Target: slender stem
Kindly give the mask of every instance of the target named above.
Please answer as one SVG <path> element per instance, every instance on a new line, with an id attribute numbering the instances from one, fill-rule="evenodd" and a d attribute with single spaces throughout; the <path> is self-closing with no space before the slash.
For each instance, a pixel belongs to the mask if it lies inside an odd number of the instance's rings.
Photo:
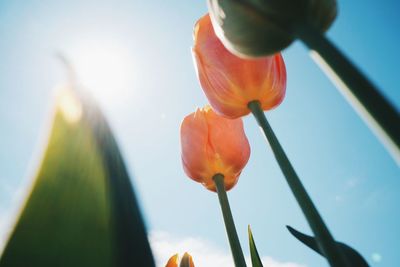
<path id="1" fill-rule="evenodd" d="M 284 151 L 267 120 L 259 102 L 257 101 L 252 101 L 247 105 L 256 119 L 271 147 L 275 157 L 284 175 L 289 186 L 293 193 L 315 236 L 321 250 L 326 257 L 331 266 L 340 267 L 348 266 L 347 265 L 332 236 L 304 187 Z"/>
<path id="2" fill-rule="evenodd" d="M 353 65 L 351 61 L 344 56 L 342 52 L 329 41 L 322 33 L 304 24 L 296 29 L 297 36 L 312 50 L 316 60 L 330 75 L 332 80 L 337 83 L 338 87 L 342 93 L 374 132 L 380 139 L 391 153 L 395 160 L 400 164 L 400 113 L 361 72 Z"/>
<path id="3" fill-rule="evenodd" d="M 217 191 L 220 204 L 223 215 L 225 226 L 227 233 L 232 253 L 234 261 L 236 267 L 246 267 L 246 263 L 239 240 L 231 211 L 229 203 L 224 184 L 224 176 L 221 174 L 215 174 L 213 178 Z"/>

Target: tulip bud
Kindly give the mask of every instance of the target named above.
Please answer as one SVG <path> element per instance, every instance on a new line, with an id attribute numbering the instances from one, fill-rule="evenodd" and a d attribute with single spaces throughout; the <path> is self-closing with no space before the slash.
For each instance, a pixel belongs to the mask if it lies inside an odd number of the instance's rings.
<path id="1" fill-rule="evenodd" d="M 191 255 L 186 252 L 182 258 L 182 259 L 179 266 L 182 267 L 195 267 L 193 260 Z M 175 254 L 169 259 L 165 267 L 178 267 L 179 262 L 179 258 L 178 254 Z"/>
<path id="2" fill-rule="evenodd" d="M 192 256 L 186 252 L 185 253 L 181 261 L 180 266 L 181 267 L 195 267 L 194 264 Z"/>
<path id="3" fill-rule="evenodd" d="M 259 101 L 263 110 L 269 110 L 274 108 L 280 104 L 284 98 L 286 87 L 286 71 L 283 59 L 279 53 L 272 56 L 255 59 L 245 59 L 237 57 L 228 51 L 217 37 L 212 26 L 209 15 L 205 15 L 197 22 L 194 32 L 194 42 L 193 53 L 197 68 L 198 76 L 203 89 L 213 109 L 219 114 L 229 118 L 237 118 L 249 114 L 248 103 L 255 100 Z"/>
<path id="4" fill-rule="evenodd" d="M 225 190 L 229 190 L 237 183 L 240 173 L 245 166 L 250 156 L 250 147 L 243 128 L 243 123 L 240 118 L 232 120 L 219 116 L 208 106 L 198 109 L 184 118 L 180 129 L 183 167 L 186 174 L 195 181 L 201 183 L 208 189 L 215 192 L 216 190 L 213 180 L 213 176 L 217 174 L 224 175 Z"/>
<path id="5" fill-rule="evenodd" d="M 295 39 L 297 27 L 306 25 L 315 29 L 321 32 L 325 32 L 333 22 L 337 14 L 337 9 L 336 0 L 208 0 L 208 5 L 214 27 L 218 36 L 229 50 L 237 55 L 244 57 L 257 57 L 271 55 L 284 49 Z"/>
<path id="6" fill-rule="evenodd" d="M 178 254 L 176 254 L 172 256 L 168 261 L 165 267 L 178 267 L 179 261 L 179 259 Z"/>

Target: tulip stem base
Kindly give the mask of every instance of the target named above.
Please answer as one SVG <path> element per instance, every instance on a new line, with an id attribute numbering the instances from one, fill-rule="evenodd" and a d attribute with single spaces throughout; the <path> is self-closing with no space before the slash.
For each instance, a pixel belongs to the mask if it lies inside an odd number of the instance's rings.
<path id="1" fill-rule="evenodd" d="M 296 31 L 298 38 L 312 51 L 311 55 L 321 67 L 330 77 L 337 86 L 341 92 L 383 143 L 398 163 L 400 163 L 400 114 L 395 108 L 366 77 L 354 65 L 344 54 L 321 33 L 311 27 L 305 25 L 297 28 Z"/>
<path id="2" fill-rule="evenodd" d="M 347 265 L 332 236 L 316 208 L 294 169 L 268 122 L 259 102 L 257 101 L 252 101 L 247 105 L 256 119 L 271 147 L 274 155 L 284 175 L 289 186 L 295 197 L 313 232 L 321 250 L 326 257 L 331 266 L 343 267 Z"/>
<path id="3" fill-rule="evenodd" d="M 213 180 L 215 184 L 222 212 L 226 230 L 235 265 L 237 267 L 246 267 L 246 263 L 237 233 L 233 218 L 228 199 L 224 184 L 224 176 L 221 174 L 217 174 L 213 176 Z"/>

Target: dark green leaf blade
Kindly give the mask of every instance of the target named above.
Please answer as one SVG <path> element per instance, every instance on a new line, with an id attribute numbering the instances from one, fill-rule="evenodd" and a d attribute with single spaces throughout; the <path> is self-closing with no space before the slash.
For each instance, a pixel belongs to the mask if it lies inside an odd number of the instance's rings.
<path id="1" fill-rule="evenodd" d="M 87 95 L 70 86 L 57 102 L 55 114 L 46 150 L 33 182 L 31 191 L 0 259 L 0 266 L 28 266 L 32 267 L 45 266 L 95 266 L 99 267 L 126 266 L 155 266 L 143 221 L 130 179 L 118 147 L 106 120 L 94 101 Z"/>
<path id="2" fill-rule="evenodd" d="M 252 266 L 255 267 L 263 267 L 262 262 L 261 260 L 255 244 L 251 229 L 249 224 L 248 228 L 249 244 L 251 256 Z"/>
<path id="3" fill-rule="evenodd" d="M 367 267 L 369 266 L 367 262 L 365 260 L 356 250 L 345 244 L 341 242 L 336 242 L 337 245 L 345 256 L 347 261 L 350 265 L 351 266 L 363 267 Z M 290 226 L 287 226 L 287 228 L 292 235 L 297 239 L 310 248 L 319 254 L 324 257 L 323 253 L 320 250 L 316 241 L 314 237 L 310 236 L 309 236 L 298 231 Z"/>

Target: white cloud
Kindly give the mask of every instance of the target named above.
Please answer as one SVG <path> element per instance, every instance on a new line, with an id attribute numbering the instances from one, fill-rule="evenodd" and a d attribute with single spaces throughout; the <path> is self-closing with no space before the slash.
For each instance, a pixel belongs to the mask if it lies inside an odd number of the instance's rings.
<path id="1" fill-rule="evenodd" d="M 189 237 L 181 238 L 177 238 L 166 232 L 154 231 L 149 236 L 151 245 L 156 261 L 157 266 L 163 267 L 171 256 L 178 253 L 181 257 L 185 251 L 192 255 L 196 267 L 232 267 L 234 266 L 230 251 L 225 251 L 205 239 Z M 264 267 L 306 267 L 304 265 L 288 262 L 280 262 L 267 256 L 263 256 L 262 259 Z M 247 257 L 248 266 L 251 266 L 249 257 Z"/>

